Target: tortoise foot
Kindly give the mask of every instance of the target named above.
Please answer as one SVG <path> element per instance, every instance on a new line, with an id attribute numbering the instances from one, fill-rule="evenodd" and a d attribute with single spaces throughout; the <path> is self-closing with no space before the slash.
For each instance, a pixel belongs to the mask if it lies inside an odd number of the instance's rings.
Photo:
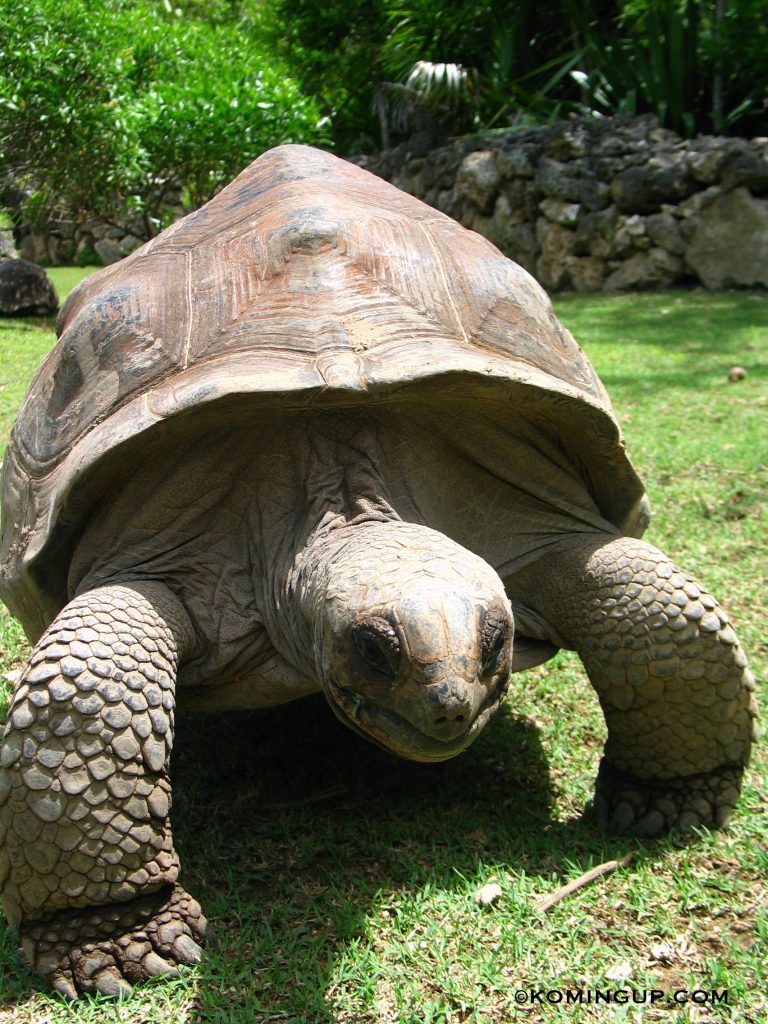
<path id="1" fill-rule="evenodd" d="M 22 945 L 31 963 L 66 999 L 75 1000 L 83 993 L 99 993 L 114 997 L 127 996 L 134 984 L 158 975 L 177 976 L 179 965 L 200 963 L 208 926 L 199 904 L 177 884 L 151 894 L 118 904 L 50 914 L 22 930 Z"/>
<path id="2" fill-rule="evenodd" d="M 647 836 L 651 836 L 672 830 L 687 832 L 698 826 L 721 828 L 728 823 L 739 795 L 743 769 L 739 766 L 724 766 L 707 773 L 669 780 L 639 780 L 615 768 L 602 759 L 596 784 L 594 806 L 600 825 L 611 831 Z"/>

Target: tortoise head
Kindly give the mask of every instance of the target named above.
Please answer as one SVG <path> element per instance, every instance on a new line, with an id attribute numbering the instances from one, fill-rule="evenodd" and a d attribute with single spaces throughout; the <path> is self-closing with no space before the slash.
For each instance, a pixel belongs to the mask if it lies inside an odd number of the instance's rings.
<path id="1" fill-rule="evenodd" d="M 468 747 L 496 711 L 509 683 L 514 621 L 501 579 L 486 562 L 432 529 L 401 522 L 385 522 L 351 528 L 355 534 L 330 561 L 326 587 L 315 618 L 315 655 L 324 691 L 337 716 L 356 731 L 399 756 L 419 761 L 438 761 L 452 757 Z"/>

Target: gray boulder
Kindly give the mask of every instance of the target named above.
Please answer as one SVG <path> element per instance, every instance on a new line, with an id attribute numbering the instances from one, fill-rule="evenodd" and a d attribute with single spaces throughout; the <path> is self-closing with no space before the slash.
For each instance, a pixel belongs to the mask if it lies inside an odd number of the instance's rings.
<path id="1" fill-rule="evenodd" d="M 0 259 L 0 315 L 16 317 L 27 316 L 47 316 L 56 313 L 59 307 L 59 300 L 53 285 L 44 270 L 33 262 L 23 259 Z"/>
<path id="2" fill-rule="evenodd" d="M 0 227 L 0 259 L 5 258 L 15 258 L 17 254 L 15 247 L 14 235 L 12 229 Z"/>
<path id="3" fill-rule="evenodd" d="M 464 198 L 468 198 L 485 214 L 490 213 L 499 190 L 500 178 L 493 153 L 489 151 L 476 151 L 468 154 L 461 163 L 456 180 L 456 191 Z"/>
<path id="4" fill-rule="evenodd" d="M 718 197 L 703 209 L 685 251 L 685 260 L 707 288 L 715 289 L 732 286 L 768 286 L 768 200 L 754 198 L 746 187 L 740 187 Z"/>
<path id="5" fill-rule="evenodd" d="M 118 229 L 113 229 L 110 233 L 96 242 L 94 247 L 104 266 L 118 262 L 136 249 L 142 244 L 140 239 L 131 234 L 125 235 Z"/>
<path id="6" fill-rule="evenodd" d="M 653 289 L 670 287 L 683 276 L 684 268 L 682 260 L 677 256 L 659 247 L 654 247 L 643 251 L 638 252 L 622 263 L 620 267 L 608 276 L 604 284 L 604 289 L 608 291 Z"/>

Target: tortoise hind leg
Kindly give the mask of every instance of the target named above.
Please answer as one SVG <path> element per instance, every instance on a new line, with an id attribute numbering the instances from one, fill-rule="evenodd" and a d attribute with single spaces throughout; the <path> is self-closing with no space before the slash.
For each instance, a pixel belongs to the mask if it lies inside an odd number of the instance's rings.
<path id="1" fill-rule="evenodd" d="M 734 808 L 753 736 L 755 714 L 754 683 L 744 654 L 723 610 L 703 588 L 650 544 L 633 538 L 569 538 L 545 569 L 529 575 L 525 600 L 555 627 L 567 646 L 578 651 L 601 702 L 608 728 L 608 738 L 597 781 L 595 807 L 602 823 L 613 828 L 653 834 L 669 828 L 687 829 L 695 825 L 724 826 Z"/>
<path id="2" fill-rule="evenodd" d="M 0 761 L 0 891 L 8 922 L 20 932 L 22 945 L 32 965 L 66 996 L 74 999 L 81 990 L 114 995 L 129 990 L 131 983 L 199 959 L 206 924 L 199 907 L 176 883 L 179 868 L 169 825 L 170 789 L 167 772 L 172 741 L 175 675 L 180 654 L 191 638 L 191 627 L 181 604 L 160 583 L 107 586 L 79 595 L 66 607 L 39 641 L 20 679 L 9 712 Z"/>

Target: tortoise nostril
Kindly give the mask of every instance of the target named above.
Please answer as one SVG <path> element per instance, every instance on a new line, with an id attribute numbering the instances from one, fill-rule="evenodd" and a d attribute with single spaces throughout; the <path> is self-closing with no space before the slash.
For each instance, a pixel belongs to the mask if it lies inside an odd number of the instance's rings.
<path id="1" fill-rule="evenodd" d="M 465 720 L 465 715 L 461 714 L 452 716 L 442 715 L 435 719 L 435 725 L 443 725 L 452 722 L 458 724 L 462 724 Z"/>

